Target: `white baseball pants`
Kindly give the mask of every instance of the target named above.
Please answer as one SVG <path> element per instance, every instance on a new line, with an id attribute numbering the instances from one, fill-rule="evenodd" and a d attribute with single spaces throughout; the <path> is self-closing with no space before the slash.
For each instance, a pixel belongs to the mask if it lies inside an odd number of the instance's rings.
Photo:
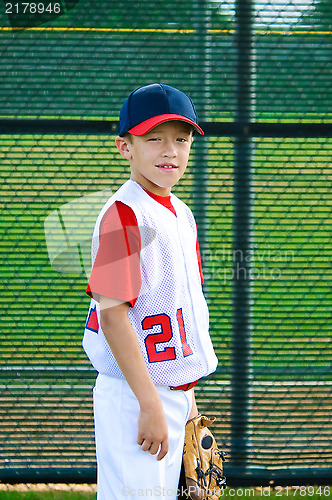
<path id="1" fill-rule="evenodd" d="M 184 436 L 184 429 L 192 406 L 192 391 L 177 391 L 171 390 L 166 386 L 156 386 L 160 395 L 168 425 L 169 437 L 169 451 L 162 461 L 157 461 L 156 456 L 142 450 L 136 442 L 139 405 L 136 398 L 125 380 L 99 374 L 94 389 L 94 411 L 97 466 L 97 500 L 116 500 L 136 498 L 170 500 L 176 500 L 178 491 L 178 484 L 182 459 Z"/>

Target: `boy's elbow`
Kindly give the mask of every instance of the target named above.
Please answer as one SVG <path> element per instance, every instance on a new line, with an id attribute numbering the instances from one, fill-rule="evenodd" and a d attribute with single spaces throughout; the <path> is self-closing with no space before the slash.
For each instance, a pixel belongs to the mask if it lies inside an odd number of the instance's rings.
<path id="1" fill-rule="evenodd" d="M 108 297 L 100 296 L 100 313 L 101 327 L 104 332 L 110 330 L 119 325 L 119 321 L 128 320 L 128 312 L 130 305 L 129 303 Z"/>

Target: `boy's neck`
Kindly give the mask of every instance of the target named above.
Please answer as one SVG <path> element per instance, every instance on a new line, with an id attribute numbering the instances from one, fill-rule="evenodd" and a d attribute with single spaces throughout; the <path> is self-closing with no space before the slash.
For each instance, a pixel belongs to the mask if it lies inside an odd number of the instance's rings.
<path id="1" fill-rule="evenodd" d="M 131 181 L 132 180 L 138 184 L 144 190 L 150 194 L 154 196 L 165 197 L 170 197 L 171 192 L 171 188 L 164 188 L 157 186 L 153 186 L 149 187 L 145 186 L 141 183 L 131 177 Z"/>

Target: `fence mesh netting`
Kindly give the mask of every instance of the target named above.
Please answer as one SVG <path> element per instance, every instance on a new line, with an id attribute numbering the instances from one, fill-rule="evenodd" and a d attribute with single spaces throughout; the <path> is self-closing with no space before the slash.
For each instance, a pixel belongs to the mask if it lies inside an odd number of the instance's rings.
<path id="1" fill-rule="evenodd" d="M 97 208 L 129 177 L 129 170 L 116 151 L 114 126 L 106 133 L 89 132 L 89 121 L 102 120 L 117 121 L 122 101 L 135 87 L 158 81 L 180 88 L 193 97 L 200 119 L 211 124 L 232 125 L 235 116 L 237 67 L 235 45 L 236 23 L 234 2 L 183 1 L 171 9 L 168 1 L 60 1 L 61 15 L 46 11 L 47 1 L 41 14 L 14 11 L 22 4 L 0 4 L 1 126 L 1 277 L 3 310 L 0 361 L 0 479 L 7 480 L 20 469 L 69 468 L 95 467 L 91 390 L 96 376 L 80 346 L 89 302 L 85 292 L 87 277 L 86 255 L 74 250 L 67 269 L 49 261 L 46 217 L 63 210 L 59 253 L 76 242 L 86 242 Z M 254 5 L 254 96 L 253 121 L 266 124 L 266 133 L 253 137 L 254 197 L 253 221 L 254 251 L 240 256 L 243 262 L 252 261 L 249 279 L 253 280 L 252 375 L 250 403 L 250 466 L 265 468 L 274 467 L 294 469 L 327 468 L 331 466 L 331 265 L 331 134 L 326 127 L 331 123 L 332 16 L 329 0 L 271 1 L 261 0 Z M 199 229 L 205 227 L 201 247 L 212 337 L 219 360 L 217 372 L 197 385 L 197 397 L 201 411 L 218 417 L 215 433 L 220 446 L 230 453 L 232 336 L 232 284 L 248 267 L 234 266 L 233 227 L 234 133 L 211 131 L 204 139 L 196 136 L 188 171 L 174 191 L 196 212 Z M 86 120 L 87 132 L 73 133 L 67 124 L 61 133 L 60 124 L 70 120 Z M 287 135 L 288 125 L 306 125 L 306 133 Z M 74 243 L 66 237 L 66 224 L 72 224 Z M 73 230 L 72 207 L 80 207 Z M 275 138 L 269 130 L 277 125 L 279 133 Z M 25 132 L 14 127 L 24 120 Z M 198 189 L 203 170 L 204 189 Z"/>

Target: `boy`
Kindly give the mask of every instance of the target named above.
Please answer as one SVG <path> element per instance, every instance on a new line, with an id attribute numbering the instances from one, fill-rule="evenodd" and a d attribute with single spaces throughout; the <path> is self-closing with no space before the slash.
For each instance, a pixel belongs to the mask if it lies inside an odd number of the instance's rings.
<path id="1" fill-rule="evenodd" d="M 171 189 L 183 175 L 187 166 L 194 130 L 201 134 L 194 105 L 189 97 L 178 89 L 157 83 L 135 89 L 125 101 L 120 112 L 120 128 L 116 143 L 119 153 L 130 163 L 131 177 L 106 203 L 97 219 L 92 242 L 92 255 L 93 267 L 87 290 L 91 300 L 83 342 L 83 346 L 95 369 L 99 372 L 94 390 L 94 411 L 98 480 L 98 500 L 118 500 L 123 497 L 158 497 L 169 500 L 176 499 L 181 466 L 185 423 L 197 414 L 193 388 L 199 378 L 209 375 L 216 369 L 217 361 L 208 332 L 208 312 L 201 285 L 202 277 L 195 221 L 189 208 L 171 193 Z"/>

